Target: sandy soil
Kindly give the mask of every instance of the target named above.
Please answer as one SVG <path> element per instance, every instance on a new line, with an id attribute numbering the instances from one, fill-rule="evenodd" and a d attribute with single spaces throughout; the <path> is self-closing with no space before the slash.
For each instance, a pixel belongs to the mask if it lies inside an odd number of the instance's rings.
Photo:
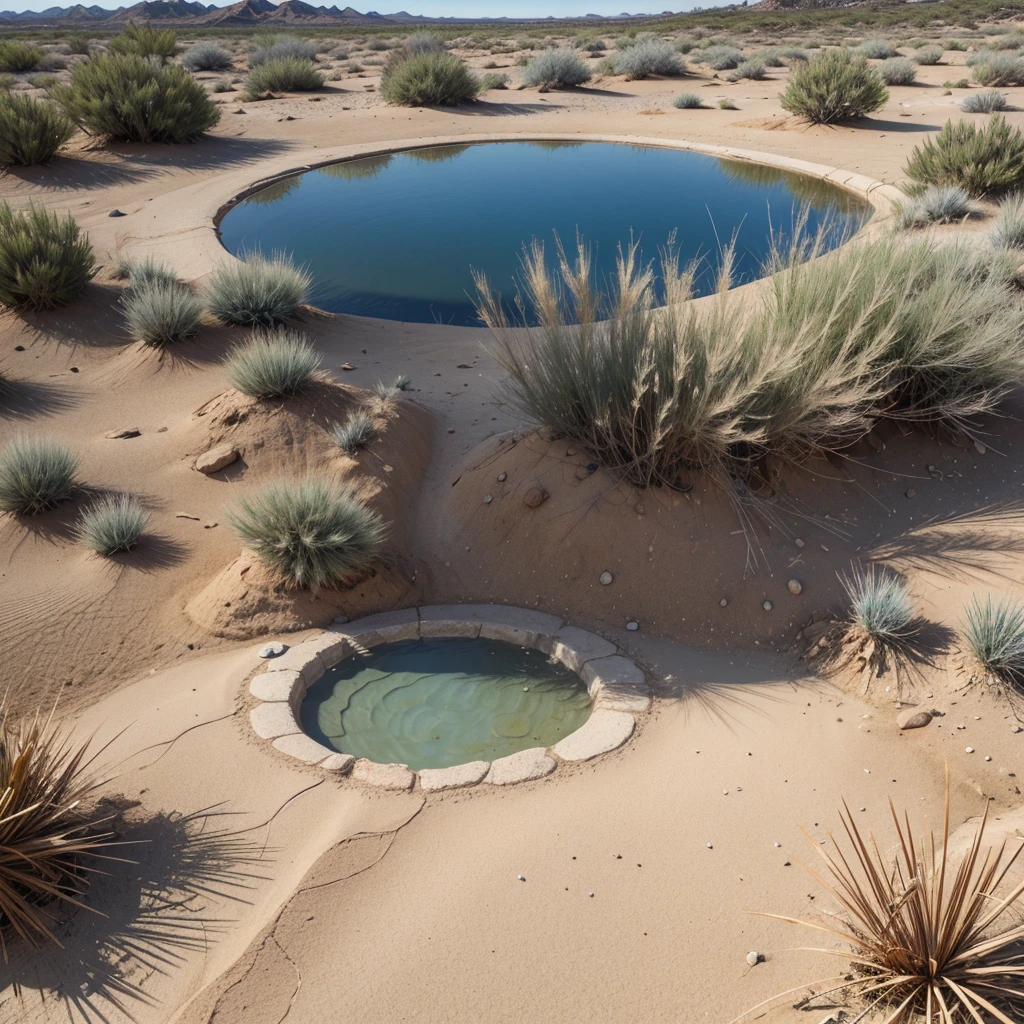
<path id="1" fill-rule="evenodd" d="M 758 533 L 752 554 L 726 501 L 699 480 L 688 495 L 634 492 L 601 472 L 587 473 L 564 443 L 546 441 L 492 401 L 497 373 L 483 330 L 318 315 L 306 321 L 332 380 L 320 396 L 267 414 L 227 391 L 220 360 L 232 334 L 210 326 L 163 358 L 124 339 L 112 270 L 119 254 L 153 254 L 196 283 L 222 258 L 211 223 L 221 203 L 259 179 L 326 158 L 404 141 L 489 135 L 606 135 L 724 145 L 836 167 L 894 184 L 912 145 L 956 113 L 958 101 L 938 84 L 965 74 L 954 52 L 862 125 L 831 129 L 794 127 L 775 99 L 788 71 L 773 69 L 767 82 L 605 80 L 577 93 L 493 92 L 471 109 L 409 111 L 380 105 L 372 76 L 328 84 L 322 95 L 244 104 L 228 93 L 215 137 L 191 147 L 80 149 L 66 159 L 0 177 L 3 198 L 75 213 L 105 266 L 82 302 L 54 314 L 0 317 L 1 439 L 26 430 L 73 441 L 87 490 L 129 490 L 145 500 L 154 524 L 144 548 L 129 557 L 102 561 L 73 542 L 74 503 L 30 521 L 0 520 L 0 623 L 5 681 L 20 708 L 61 697 L 61 715 L 83 733 L 116 738 L 104 758 L 116 767 L 104 792 L 138 865 L 97 881 L 89 900 L 110 917 L 76 914 L 61 927 L 66 949 L 15 958 L 0 990 L 0 1019 L 264 1024 L 331 1020 L 520 1022 L 725 1021 L 775 992 L 832 973 L 827 958 L 785 951 L 812 937 L 747 912 L 813 912 L 815 887 L 796 862 L 813 854 L 797 826 L 823 838 L 842 798 L 885 837 L 885 797 L 935 817 L 942 805 L 944 760 L 952 765 L 954 822 L 962 823 L 989 800 L 998 831 L 1018 829 L 1023 738 L 1007 705 L 967 683 L 970 671 L 951 636 L 971 593 L 1022 593 L 1024 541 L 1019 497 L 1022 436 L 1017 398 L 978 451 L 921 436 L 882 435 L 846 461 L 809 466 L 778 486 L 819 521 Z M 495 601 L 550 610 L 613 638 L 649 667 L 657 683 L 656 711 L 618 755 L 506 792 L 383 795 L 297 767 L 254 742 L 245 714 L 244 679 L 257 665 L 254 640 L 381 608 L 440 601 Z M 228 499 L 274 475 L 328 459 L 324 429 L 334 412 L 400 372 L 413 379 L 375 457 L 336 461 L 331 469 L 356 480 L 395 524 L 380 571 L 352 591 L 311 601 L 276 592 L 250 563 L 222 518 Z M 945 711 L 929 728 L 903 734 L 895 727 L 896 680 L 818 679 L 798 657 L 797 630 L 841 605 L 836 573 L 856 559 L 882 559 L 907 572 L 922 615 L 935 625 L 938 652 L 904 684 L 903 698 Z M 210 478 L 191 468 L 196 454 L 225 439 L 243 448 L 242 463 Z M 672 109 L 671 98 L 684 89 L 735 101 L 738 111 Z M 821 1021 L 828 1006 L 795 1011 L 787 1005 L 761 1021 Z M 524 490 L 541 484 L 552 497 L 537 510 L 522 505 Z M 142 431 L 135 439 L 104 437 L 126 426 Z M 748 950 L 768 958 L 748 968 Z"/>

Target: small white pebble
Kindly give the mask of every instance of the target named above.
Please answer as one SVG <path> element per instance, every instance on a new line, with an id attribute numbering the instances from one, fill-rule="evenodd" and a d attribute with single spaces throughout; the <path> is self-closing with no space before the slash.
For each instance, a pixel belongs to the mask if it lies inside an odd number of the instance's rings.
<path id="1" fill-rule="evenodd" d="M 985 761 L 989 761 L 989 763 L 992 759 L 991 756 L 986 755 L 984 758 Z"/>
<path id="2" fill-rule="evenodd" d="M 965 752 L 969 754 L 974 752 L 974 748 L 970 746 L 969 746 L 965 748 Z"/>
<path id="3" fill-rule="evenodd" d="M 594 897 L 594 892 L 590 892 L 588 893 L 589 897 Z"/>
<path id="4" fill-rule="evenodd" d="M 639 623 L 635 621 L 628 621 L 625 628 L 629 631 L 637 631 L 639 628 Z"/>
<path id="5" fill-rule="evenodd" d="M 523 692 L 529 692 L 529 688 L 528 686 L 524 686 L 523 688 Z"/>
<path id="6" fill-rule="evenodd" d="M 779 842 L 775 842 L 774 844 L 775 848 L 781 848 L 781 844 Z"/>
<path id="7" fill-rule="evenodd" d="M 769 600 L 765 600 L 762 605 L 763 609 L 766 611 L 771 611 L 773 606 L 772 602 Z"/>
<path id="8" fill-rule="evenodd" d="M 485 495 L 485 496 L 483 500 L 485 504 L 490 504 L 493 500 L 493 496 L 489 494 Z"/>
<path id="9" fill-rule="evenodd" d="M 713 849 L 713 845 L 711 842 L 707 842 L 709 843 L 706 843 L 706 847 L 709 849 Z"/>
<path id="10" fill-rule="evenodd" d="M 720 599 L 720 607 L 724 608 L 727 607 L 728 603 L 728 599 L 724 597 Z"/>
<path id="11" fill-rule="evenodd" d="M 525 882 L 526 878 L 522 875 L 520 874 L 516 876 L 519 881 Z"/>
<path id="12" fill-rule="evenodd" d="M 606 586 L 610 585 L 613 581 L 613 574 L 606 570 L 600 574 L 599 581 L 601 585 Z"/>
<path id="13" fill-rule="evenodd" d="M 736 789 L 737 792 L 742 792 L 742 786 L 737 786 Z"/>

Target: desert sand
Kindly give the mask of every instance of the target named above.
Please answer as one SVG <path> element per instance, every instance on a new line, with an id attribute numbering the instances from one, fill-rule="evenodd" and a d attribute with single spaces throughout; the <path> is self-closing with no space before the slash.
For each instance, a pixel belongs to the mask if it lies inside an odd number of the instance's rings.
<path id="1" fill-rule="evenodd" d="M 574 92 L 493 91 L 471 108 L 406 110 L 380 104 L 373 75 L 329 83 L 322 93 L 248 104 L 228 95 L 213 137 L 191 146 L 93 148 L 0 178 L 0 194 L 18 208 L 33 202 L 76 215 L 104 265 L 82 301 L 54 313 L 0 317 L 5 395 L 0 440 L 27 429 L 74 441 L 89 488 L 133 491 L 152 512 L 153 533 L 135 554 L 102 561 L 73 542 L 74 505 L 23 521 L 0 519 L 0 622 L 5 683 L 17 708 L 53 703 L 66 726 L 106 744 L 104 797 L 133 862 L 95 881 L 88 901 L 107 916 L 68 914 L 58 933 L 66 948 L 18 954 L 0 978 L 0 1019 L 262 1024 L 321 1022 L 702 1022 L 722 1024 L 773 994 L 836 972 L 828 956 L 792 951 L 815 937 L 752 913 L 811 914 L 818 889 L 799 865 L 832 827 L 842 800 L 888 843 L 887 800 L 939 822 L 948 762 L 956 826 L 990 807 L 993 837 L 1019 831 L 1024 742 L 1010 706 L 969 681 L 970 668 L 954 642 L 909 678 L 822 677 L 802 658 L 801 629 L 842 609 L 838 572 L 856 560 L 881 560 L 907 573 L 920 613 L 939 628 L 955 629 L 971 593 L 1024 593 L 1021 404 L 985 424 L 986 444 L 959 446 L 921 434 L 884 434 L 846 460 L 811 464 L 784 483 L 820 520 L 757 533 L 757 571 L 727 500 L 700 481 L 688 495 L 635 491 L 601 471 L 579 480 L 577 456 L 493 402 L 497 372 L 484 330 L 310 314 L 304 324 L 335 381 L 328 405 L 402 372 L 414 383 L 388 423 L 379 460 L 327 455 L 316 394 L 266 411 L 228 390 L 220 363 L 230 332 L 212 326 L 163 355 L 124 339 L 113 270 L 119 257 L 153 255 L 197 285 L 223 259 L 214 228 L 219 209 L 260 180 L 332 158 L 441 141 L 515 137 L 636 139 L 731 147 L 897 185 L 912 145 L 957 114 L 959 99 L 940 84 L 962 76 L 963 53 L 946 53 L 944 66 L 920 68 L 921 85 L 893 88 L 886 109 L 857 126 L 803 128 L 783 115 L 776 99 L 789 71 L 772 69 L 766 82 L 604 80 Z M 655 684 L 655 709 L 621 751 L 533 783 L 439 794 L 385 793 L 306 769 L 257 742 L 249 727 L 247 683 L 266 639 L 293 642 L 335 617 L 419 604 L 477 601 L 540 608 L 610 637 L 646 667 Z M 353 590 L 310 601 L 275 592 L 223 521 L 224 505 L 242 489 L 331 456 L 394 525 L 382 568 Z M 829 1001 L 794 1010 L 795 997 L 750 1019 L 780 1024 L 834 1019 Z M 191 468 L 196 455 L 225 440 L 243 448 L 242 461 L 210 478 Z M 943 711 L 928 728 L 902 733 L 895 722 L 899 700 Z M 684 87 L 740 109 L 674 110 L 670 100 Z M 541 484 L 552 497 L 537 510 L 523 506 L 524 490 Z M 139 437 L 105 437 L 131 426 Z"/>

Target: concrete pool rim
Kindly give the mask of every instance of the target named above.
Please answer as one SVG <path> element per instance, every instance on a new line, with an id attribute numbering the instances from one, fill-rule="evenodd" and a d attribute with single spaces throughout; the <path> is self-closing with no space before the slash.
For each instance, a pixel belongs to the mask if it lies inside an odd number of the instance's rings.
<path id="1" fill-rule="evenodd" d="M 371 786 L 392 790 L 435 792 L 483 784 L 501 786 L 546 777 L 565 763 L 585 762 L 622 747 L 634 733 L 638 716 L 650 710 L 651 694 L 644 671 L 614 643 L 594 633 L 566 624 L 560 617 L 536 610 L 500 605 L 433 605 L 383 612 L 345 623 L 337 623 L 269 660 L 251 679 L 248 690 L 258 702 L 249 712 L 250 725 L 259 738 L 284 755 L 331 774 L 344 775 Z M 309 686 L 341 661 L 380 645 L 408 640 L 448 637 L 481 637 L 541 650 L 584 680 L 594 706 L 584 725 L 549 747 L 529 748 L 491 762 L 477 761 L 441 769 L 412 770 L 406 765 L 377 763 L 323 746 L 303 731 L 298 710 Z"/>

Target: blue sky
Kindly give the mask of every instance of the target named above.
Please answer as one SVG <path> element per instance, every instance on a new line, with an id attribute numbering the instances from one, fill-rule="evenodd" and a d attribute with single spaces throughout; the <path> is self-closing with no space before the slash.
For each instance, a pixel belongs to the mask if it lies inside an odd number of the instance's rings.
<path id="1" fill-rule="evenodd" d="M 497 3 L 487 0 L 362 0 L 350 4 L 358 10 L 374 9 L 382 13 L 403 9 L 411 13 L 433 16 L 486 17 L 502 16 L 519 17 L 578 16 L 590 13 L 606 15 L 618 14 L 624 11 L 658 13 L 663 10 L 688 10 L 695 6 L 712 7 L 722 6 L 732 0 L 663 0 L 660 4 L 655 0 L 507 0 Z M 0 9 L 18 11 L 41 10 L 54 6 L 70 6 L 76 0 L 0 0 Z M 130 6 L 134 0 L 82 0 L 88 7 L 97 2 L 102 7 Z M 335 1 L 340 8 L 346 6 L 346 0 L 307 0 L 315 5 L 329 6 Z M 229 0 L 202 0 L 225 7 Z"/>

